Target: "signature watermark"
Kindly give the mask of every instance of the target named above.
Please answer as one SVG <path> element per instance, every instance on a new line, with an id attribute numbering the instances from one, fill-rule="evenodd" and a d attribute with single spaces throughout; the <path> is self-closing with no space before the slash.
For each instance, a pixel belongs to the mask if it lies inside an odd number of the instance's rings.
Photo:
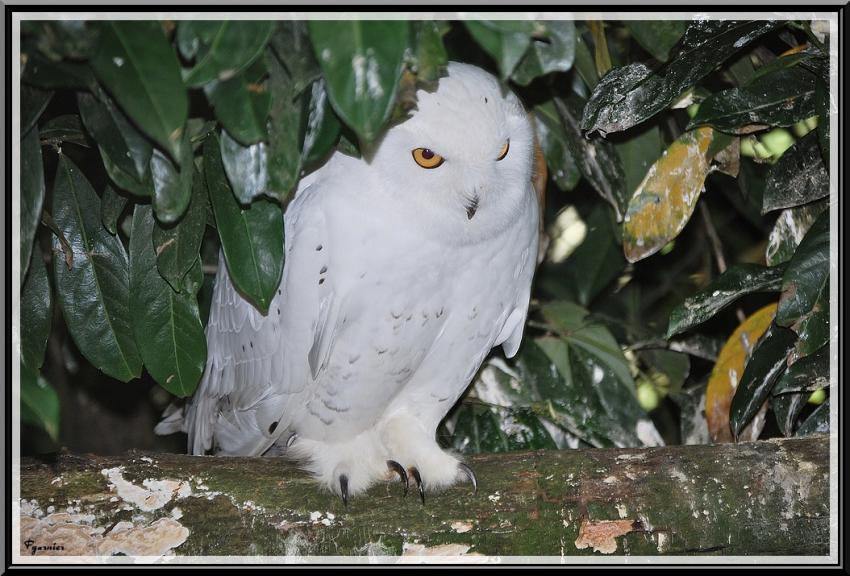
<path id="1" fill-rule="evenodd" d="M 36 544 L 34 540 L 28 539 L 24 541 L 25 547 L 33 556 L 40 552 L 64 551 L 64 546 L 56 543 L 55 542 L 51 544 L 47 545 L 42 545 Z"/>

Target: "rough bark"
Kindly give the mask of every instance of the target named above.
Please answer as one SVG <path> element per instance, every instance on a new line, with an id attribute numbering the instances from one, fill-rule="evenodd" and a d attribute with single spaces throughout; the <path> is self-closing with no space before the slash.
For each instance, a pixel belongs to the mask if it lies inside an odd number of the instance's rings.
<path id="1" fill-rule="evenodd" d="M 669 555 L 825 555 L 829 553 L 829 442 L 826 436 L 749 443 L 636 449 L 547 451 L 479 455 L 468 459 L 480 479 L 477 496 L 465 484 L 428 497 L 423 506 L 412 489 L 406 499 L 398 482 L 383 483 L 345 507 L 338 497 L 322 492 L 295 466 L 278 458 L 233 458 L 134 453 L 121 457 L 61 455 L 52 463 L 26 459 L 21 464 L 21 555 L 76 554 L 290 556 L 321 555 L 436 555 L 565 556 L 588 554 Z"/>

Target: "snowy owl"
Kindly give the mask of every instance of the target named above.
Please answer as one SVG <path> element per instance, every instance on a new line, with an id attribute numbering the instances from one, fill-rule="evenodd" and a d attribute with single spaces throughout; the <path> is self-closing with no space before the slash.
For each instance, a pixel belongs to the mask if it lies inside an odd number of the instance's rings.
<path id="1" fill-rule="evenodd" d="M 280 287 L 265 316 L 258 312 L 233 287 L 221 258 L 207 327 L 208 361 L 200 386 L 182 415 L 174 411 L 157 427 L 160 433 L 184 429 L 193 454 L 254 455 L 281 453 L 298 461 L 322 484 L 346 501 L 379 480 L 400 479 L 407 494 L 408 482 L 415 482 L 421 498 L 464 479 L 477 488 L 476 476 L 458 457 L 439 448 L 436 427 L 462 394 L 493 347 L 501 345 L 509 358 L 517 352 L 525 323 L 537 253 L 539 208 L 532 184 L 533 132 L 520 101 L 490 74 L 472 65 L 450 63 L 435 92 L 418 91 L 417 107 L 410 118 L 388 130 L 369 161 L 336 153 L 322 168 L 304 178 L 285 213 L 285 264 Z"/>

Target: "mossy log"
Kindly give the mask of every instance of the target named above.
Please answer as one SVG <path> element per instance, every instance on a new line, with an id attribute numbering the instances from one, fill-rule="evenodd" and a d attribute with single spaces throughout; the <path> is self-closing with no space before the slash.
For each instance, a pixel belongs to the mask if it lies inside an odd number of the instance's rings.
<path id="1" fill-rule="evenodd" d="M 424 506 L 413 490 L 404 498 L 400 483 L 387 481 L 345 506 L 338 497 L 322 491 L 292 464 L 277 458 L 198 457 L 155 453 L 131 453 L 124 457 L 60 454 L 52 463 L 25 458 L 21 465 L 20 560 L 49 555 L 229 556 L 369 556 L 373 563 L 381 556 L 442 556 L 504 556 L 647 555 L 829 555 L 829 439 L 825 436 L 749 443 L 633 449 L 544 451 L 479 455 L 467 459 L 479 478 L 479 491 L 474 496 L 468 484 L 427 496 Z"/>

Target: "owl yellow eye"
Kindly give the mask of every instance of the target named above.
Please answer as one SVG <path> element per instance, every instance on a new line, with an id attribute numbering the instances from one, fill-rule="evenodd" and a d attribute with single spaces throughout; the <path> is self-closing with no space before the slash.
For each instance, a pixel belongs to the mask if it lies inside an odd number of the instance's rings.
<path id="1" fill-rule="evenodd" d="M 505 158 L 508 153 L 509 149 L 510 140 L 508 138 L 500 151 L 499 155 L 496 160 L 500 161 Z"/>
<path id="2" fill-rule="evenodd" d="M 415 161 L 419 166 L 428 169 L 433 169 L 439 167 L 444 161 L 443 157 L 429 149 L 425 148 L 417 148 L 412 151 L 412 154 Z"/>

